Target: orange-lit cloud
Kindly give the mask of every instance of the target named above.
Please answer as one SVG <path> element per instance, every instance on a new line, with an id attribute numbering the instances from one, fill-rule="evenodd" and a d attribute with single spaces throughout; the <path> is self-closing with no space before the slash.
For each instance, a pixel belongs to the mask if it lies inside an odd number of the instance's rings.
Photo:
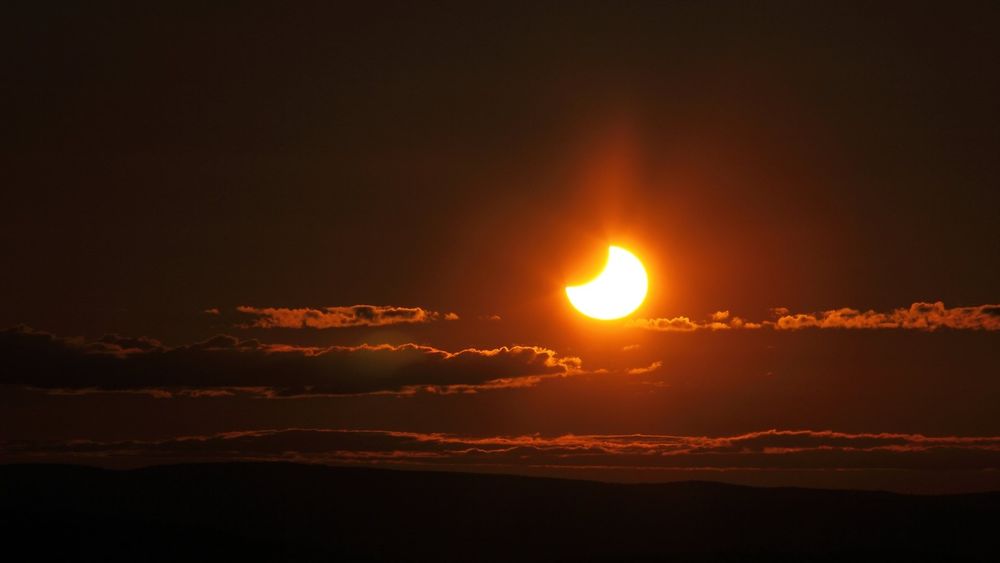
<path id="1" fill-rule="evenodd" d="M 242 326 L 258 328 L 306 328 L 323 329 L 364 326 L 380 326 L 404 323 L 424 323 L 439 320 L 458 320 L 458 315 L 452 312 L 442 313 L 417 307 L 407 307 L 364 305 L 316 308 L 284 308 L 239 306 L 235 309 L 240 313 L 254 318 Z"/>
<path id="2" fill-rule="evenodd" d="M 628 322 L 628 326 L 647 330 L 663 332 L 690 332 L 702 330 L 757 329 L 763 327 L 762 323 L 749 322 L 739 317 L 729 315 L 729 311 L 719 311 L 712 314 L 711 319 L 704 321 L 697 321 L 685 316 L 681 316 L 670 318 L 635 319 Z"/>
<path id="3" fill-rule="evenodd" d="M 663 361 L 656 361 L 647 366 L 628 369 L 626 373 L 630 375 L 639 375 L 653 372 L 657 370 L 663 366 Z"/>
<path id="4" fill-rule="evenodd" d="M 453 352 L 415 344 L 308 347 L 265 343 L 223 335 L 190 345 L 170 348 L 150 339 L 107 336 L 97 341 L 58 337 L 24 328 L 0 331 L 0 384 L 17 385 L 65 393 L 111 392 L 146 393 L 161 397 L 180 395 L 201 396 L 236 393 L 267 397 L 369 394 L 373 393 L 460 392 L 533 385 L 545 378 L 570 375 L 582 370 L 579 358 L 563 356 L 550 349 L 534 346 L 508 346 L 490 349 L 465 349 Z"/>
<path id="5" fill-rule="evenodd" d="M 779 317 L 774 323 L 775 328 L 781 330 L 794 330 L 806 328 L 885 329 L 906 329 L 932 331 L 943 328 L 959 330 L 1000 330 L 1000 305 L 983 305 L 972 307 L 947 308 L 941 301 L 931 303 L 920 302 L 912 304 L 909 308 L 899 308 L 887 313 L 881 313 L 870 310 L 862 312 L 856 309 L 844 308 L 809 314 L 786 314 Z"/>
<path id="6" fill-rule="evenodd" d="M 811 328 L 828 329 L 898 329 L 932 331 L 940 329 L 967 330 L 1000 330 L 1000 305 L 989 304 L 980 306 L 947 308 L 941 301 L 932 303 L 918 302 L 907 308 L 899 308 L 886 313 L 869 310 L 863 312 L 857 309 L 843 308 L 814 313 L 791 313 L 786 307 L 772 309 L 777 319 L 752 322 L 730 315 L 729 311 L 718 311 L 705 321 L 695 321 L 685 316 L 668 318 L 636 319 L 628 322 L 628 326 L 648 330 L 666 332 L 691 332 L 701 330 L 755 329 L 769 326 L 777 330 L 795 330 Z"/>

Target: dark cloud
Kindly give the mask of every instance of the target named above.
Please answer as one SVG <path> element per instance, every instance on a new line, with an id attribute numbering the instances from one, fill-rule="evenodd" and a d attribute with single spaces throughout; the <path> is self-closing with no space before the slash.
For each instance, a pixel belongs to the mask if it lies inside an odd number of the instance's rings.
<path id="1" fill-rule="evenodd" d="M 179 394 L 201 395 L 238 392 L 277 397 L 379 393 L 411 393 L 420 389 L 436 392 L 473 392 L 480 389 L 534 385 L 543 377 L 563 376 L 580 371 L 580 360 L 542 347 L 515 346 L 486 349 L 468 349 L 452 352 L 415 344 L 312 347 L 270 344 L 223 335 L 189 345 L 169 348 L 149 339 L 108 336 L 94 342 L 59 337 L 21 327 L 0 332 L 0 384 L 17 385 L 62 392 L 148 392 L 163 396 Z"/>
<path id="2" fill-rule="evenodd" d="M 796 330 L 809 328 L 866 329 L 900 329 L 930 331 L 941 329 L 966 330 L 1000 330 L 1000 305 L 989 304 L 980 306 L 947 308 L 941 301 L 932 303 L 922 302 L 913 303 L 909 308 L 899 308 L 889 312 L 861 311 L 857 309 L 843 308 L 814 313 L 792 313 L 786 308 L 773 308 L 772 313 L 778 318 L 772 321 L 750 322 L 739 317 L 731 316 L 728 310 L 713 313 L 710 319 L 705 321 L 695 321 L 685 316 L 669 318 L 635 319 L 628 322 L 628 326 L 648 330 L 666 332 L 689 332 L 701 330 L 756 329 L 769 326 L 777 330 Z"/>
<path id="3" fill-rule="evenodd" d="M 145 352 L 162 349 L 165 348 L 160 341 L 145 337 L 128 337 L 115 334 L 107 334 L 99 339 L 98 343 L 107 346 L 109 350 L 113 350 L 119 353 Z"/>
<path id="4" fill-rule="evenodd" d="M 447 434 L 373 430 L 309 429 L 292 428 L 187 436 L 156 441 L 61 441 L 47 442 L 7 441 L 2 448 L 18 460 L 65 456 L 79 458 L 112 456 L 183 460 L 279 460 L 330 463 L 515 467 L 536 466 L 575 468 L 591 467 L 699 470 L 777 470 L 936 470 L 991 471 L 1000 464 L 1000 437 L 930 436 L 900 433 L 852 433 L 804 430 L 772 430 L 720 437 L 633 434 L 629 435 L 571 435 L 551 436 L 527 435 L 472 437 Z"/>
<path id="5" fill-rule="evenodd" d="M 424 323 L 439 320 L 458 320 L 458 315 L 454 313 L 441 313 L 417 307 L 405 307 L 362 305 L 316 308 L 283 308 L 240 306 L 236 308 L 237 312 L 254 318 L 248 322 L 244 322 L 243 326 L 259 328 L 308 328 L 323 329 L 362 326 L 380 326 L 403 323 Z"/>

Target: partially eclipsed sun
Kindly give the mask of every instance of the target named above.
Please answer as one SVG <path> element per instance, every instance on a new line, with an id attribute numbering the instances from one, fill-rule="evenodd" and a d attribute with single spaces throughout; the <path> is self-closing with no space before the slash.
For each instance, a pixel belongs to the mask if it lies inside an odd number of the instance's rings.
<path id="1" fill-rule="evenodd" d="M 603 271 L 590 282 L 577 286 L 569 286 L 565 288 L 568 299 L 575 308 L 585 315 L 599 320 L 611 320 L 621 318 L 631 313 L 641 305 L 647 293 L 648 281 L 646 271 L 639 259 L 629 251 L 617 246 L 610 246 L 608 260 Z"/>

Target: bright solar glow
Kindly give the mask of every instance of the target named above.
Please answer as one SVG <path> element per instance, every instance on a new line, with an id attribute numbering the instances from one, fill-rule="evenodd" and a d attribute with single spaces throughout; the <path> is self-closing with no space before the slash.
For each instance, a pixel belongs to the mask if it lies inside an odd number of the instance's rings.
<path id="1" fill-rule="evenodd" d="M 586 316 L 602 320 L 611 320 L 621 318 L 631 313 L 641 305 L 647 293 L 648 281 L 646 271 L 639 259 L 626 249 L 610 245 L 608 260 L 603 271 L 590 282 L 577 286 L 570 286 L 565 288 L 568 299 L 574 307 Z"/>

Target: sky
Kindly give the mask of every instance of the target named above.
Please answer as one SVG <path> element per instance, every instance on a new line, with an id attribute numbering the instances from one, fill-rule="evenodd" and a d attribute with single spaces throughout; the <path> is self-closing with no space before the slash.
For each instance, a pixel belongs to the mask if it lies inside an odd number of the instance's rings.
<path id="1" fill-rule="evenodd" d="M 238 7 L 20 5 L 2 21 L 4 125 L 0 130 L 0 261 L 0 460 L 74 462 L 121 468 L 184 461 L 267 460 L 498 472 L 622 481 L 717 480 L 747 484 L 886 489 L 927 494 L 1000 489 L 1000 266 L 998 222 L 1000 161 L 999 11 L 994 4 L 655 2 L 384 4 L 366 6 L 242 4 Z M 599 273 L 612 243 L 630 249 L 648 269 L 650 290 L 643 305 L 625 320 L 595 321 L 572 309 L 563 290 Z"/>

